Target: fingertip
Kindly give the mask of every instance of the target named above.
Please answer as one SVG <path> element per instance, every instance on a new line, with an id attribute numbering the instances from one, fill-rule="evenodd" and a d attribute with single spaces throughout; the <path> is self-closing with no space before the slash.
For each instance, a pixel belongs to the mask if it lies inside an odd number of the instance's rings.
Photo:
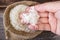
<path id="1" fill-rule="evenodd" d="M 35 28 L 30 25 L 27 27 L 32 30 L 35 30 L 33 29 Z"/>
<path id="2" fill-rule="evenodd" d="M 31 7 L 27 7 L 25 10 L 25 12 L 28 12 L 30 8 Z"/>

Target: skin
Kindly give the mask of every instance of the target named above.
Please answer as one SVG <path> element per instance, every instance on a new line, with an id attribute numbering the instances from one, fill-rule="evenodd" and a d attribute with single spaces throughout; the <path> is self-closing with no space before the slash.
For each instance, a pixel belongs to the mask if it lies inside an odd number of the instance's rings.
<path id="1" fill-rule="evenodd" d="M 32 27 L 33 26 L 29 26 L 30 29 L 35 30 L 41 30 L 50 31 L 58 35 L 60 35 L 60 1 L 56 1 L 54 2 L 49 2 L 37 5 L 34 6 L 36 11 L 38 11 L 41 17 L 40 22 L 37 23 L 40 25 L 36 26 Z M 47 12 L 47 13 L 46 14 L 46 12 Z M 48 17 L 48 18 L 47 19 L 47 17 Z"/>

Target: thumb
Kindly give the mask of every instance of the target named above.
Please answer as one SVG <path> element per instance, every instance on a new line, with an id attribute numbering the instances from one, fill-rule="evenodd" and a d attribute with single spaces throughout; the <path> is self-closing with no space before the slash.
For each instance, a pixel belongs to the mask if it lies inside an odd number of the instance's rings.
<path id="1" fill-rule="evenodd" d="M 51 27 L 51 31 L 54 33 L 56 33 L 56 29 L 57 25 L 56 23 L 57 21 L 53 14 L 54 13 L 49 13 L 49 23 Z"/>
<path id="2" fill-rule="evenodd" d="M 35 5 L 35 9 L 40 12 L 45 12 L 46 11 L 51 12 L 55 12 L 60 9 L 60 1 L 55 1 L 57 2 L 50 2 L 37 5 Z"/>

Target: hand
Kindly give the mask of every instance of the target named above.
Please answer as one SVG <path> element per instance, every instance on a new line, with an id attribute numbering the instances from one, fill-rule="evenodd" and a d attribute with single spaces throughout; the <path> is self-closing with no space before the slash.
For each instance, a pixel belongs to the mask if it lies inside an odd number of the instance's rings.
<path id="1" fill-rule="evenodd" d="M 49 21 L 49 25 L 46 25 L 46 27 L 45 26 L 44 27 L 42 27 L 43 25 L 42 26 L 40 25 L 39 27 L 37 25 L 38 29 L 37 30 L 47 30 L 47 31 L 49 30 L 50 31 L 57 34 L 60 35 L 60 1 L 56 1 L 56 2 L 48 2 L 48 3 L 43 3 L 43 4 L 35 5 L 35 8 L 39 13 L 46 13 L 47 12 L 49 15 L 48 16 L 49 18 L 48 21 Z M 31 27 L 31 29 L 33 29 L 33 27 Z M 46 28 L 44 29 L 44 28 Z M 43 19 L 42 19 L 43 20 Z M 49 26 L 50 25 L 50 26 Z M 30 27 L 29 27 L 30 28 Z M 35 30 L 36 30 L 36 29 Z M 48 30 L 47 29 L 48 29 Z"/>

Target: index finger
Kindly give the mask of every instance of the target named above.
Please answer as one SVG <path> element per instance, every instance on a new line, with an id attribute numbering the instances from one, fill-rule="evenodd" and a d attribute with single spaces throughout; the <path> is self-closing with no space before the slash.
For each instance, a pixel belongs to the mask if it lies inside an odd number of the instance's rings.
<path id="1" fill-rule="evenodd" d="M 50 2 L 37 5 L 35 5 L 35 9 L 40 12 L 45 12 L 46 11 L 51 12 L 55 12 L 60 9 L 60 1 L 58 2 L 59 1 L 55 2 Z"/>

